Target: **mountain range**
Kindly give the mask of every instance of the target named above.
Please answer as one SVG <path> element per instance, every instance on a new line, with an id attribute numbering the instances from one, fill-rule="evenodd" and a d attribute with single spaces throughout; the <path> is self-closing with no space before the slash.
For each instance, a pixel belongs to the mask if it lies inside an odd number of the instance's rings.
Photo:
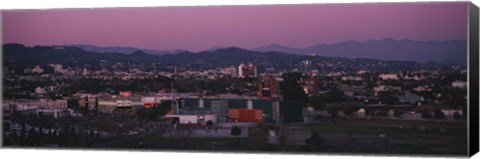
<path id="1" fill-rule="evenodd" d="M 362 41 L 345 41 L 337 43 L 327 44 L 318 44 L 302 48 L 298 48 L 290 47 L 278 44 L 272 44 L 265 46 L 251 49 L 249 50 L 260 52 L 268 52 L 272 51 L 301 55 L 309 55 L 313 54 L 321 56 L 330 57 L 365 58 L 384 60 L 414 61 L 423 63 L 432 61 L 433 62 L 448 64 L 466 65 L 467 57 L 467 41 L 463 40 L 435 41 L 401 40 L 396 40 L 392 38 L 384 38 L 386 39 Z M 102 53 L 116 53 L 129 54 L 139 50 L 147 54 L 158 55 L 175 54 L 188 51 L 182 49 L 170 50 L 164 50 L 144 49 L 132 47 L 101 47 L 92 45 L 78 44 L 68 46 L 77 47 L 89 52 Z M 225 48 L 220 47 L 213 47 L 207 51 L 214 51 Z"/>
<path id="2" fill-rule="evenodd" d="M 437 41 L 398 40 L 390 38 L 385 39 L 362 41 L 347 41 L 329 44 L 319 44 L 310 46 L 303 48 L 297 48 L 289 47 L 278 44 L 272 44 L 267 46 L 251 49 L 256 51 L 263 52 L 274 51 L 294 54 L 305 55 L 314 54 L 322 56 L 333 57 L 362 58 L 369 58 L 383 60 L 404 60 L 422 62 L 427 62 L 431 61 L 441 63 L 466 65 L 467 55 L 467 41 L 461 40 Z"/>
<path id="3" fill-rule="evenodd" d="M 28 47 L 21 44 L 3 44 L 3 56 L 4 64 L 9 65 L 9 64 L 22 65 L 27 67 L 31 67 L 37 65 L 45 65 L 53 63 L 57 63 L 67 65 L 74 65 L 81 66 L 87 64 L 93 64 L 98 63 L 101 61 L 134 63 L 154 63 L 184 65 L 202 65 L 215 67 L 220 66 L 237 65 L 241 63 L 253 62 L 256 63 L 268 63 L 273 65 L 274 61 L 282 61 L 284 62 L 296 59 L 295 61 L 302 59 L 302 56 L 290 54 L 278 53 L 268 52 L 270 53 L 262 53 L 235 47 L 221 48 L 211 51 L 205 51 L 193 53 L 188 51 L 184 51 L 176 54 L 170 54 L 156 55 L 147 53 L 141 50 L 137 50 L 129 54 L 108 52 L 104 53 L 91 52 L 78 47 L 68 46 L 60 48 L 52 46 L 40 46 Z M 275 58 L 271 57 L 275 55 Z"/>
<path id="4" fill-rule="evenodd" d="M 160 50 L 148 49 L 144 49 L 133 47 L 102 47 L 93 45 L 79 44 L 68 45 L 70 46 L 80 48 L 86 51 L 98 53 L 116 53 L 129 54 L 139 50 L 146 53 L 156 55 L 173 54 L 185 51 L 185 50 L 178 49 L 174 50 Z"/>
<path id="5" fill-rule="evenodd" d="M 119 53 L 99 53 L 86 51 L 78 47 L 68 46 L 64 47 L 52 46 L 39 46 L 29 47 L 19 44 L 3 44 L 3 59 L 4 67 L 22 72 L 26 68 L 31 68 L 37 65 L 45 66 L 51 64 L 61 64 L 65 67 L 81 68 L 87 65 L 95 69 L 103 68 L 102 63 L 106 62 L 110 65 L 121 63 L 128 65 L 135 64 L 145 67 L 151 70 L 168 68 L 169 65 L 175 65 L 194 70 L 199 70 L 233 66 L 237 66 L 241 63 L 254 63 L 261 72 L 267 68 L 272 67 L 278 70 L 291 70 L 299 67 L 302 61 L 307 60 L 311 60 L 315 68 L 321 69 L 321 71 L 353 71 L 361 69 L 380 71 L 388 71 L 397 70 L 431 68 L 448 67 L 448 65 L 442 65 L 430 62 L 422 64 L 414 61 L 407 61 L 393 60 L 389 61 L 367 58 L 358 58 L 354 59 L 342 57 L 332 57 L 290 54 L 276 51 L 260 52 L 236 47 L 220 48 L 209 51 L 194 52 L 185 51 L 174 54 L 155 55 L 146 53 L 140 49 L 129 54 Z"/>

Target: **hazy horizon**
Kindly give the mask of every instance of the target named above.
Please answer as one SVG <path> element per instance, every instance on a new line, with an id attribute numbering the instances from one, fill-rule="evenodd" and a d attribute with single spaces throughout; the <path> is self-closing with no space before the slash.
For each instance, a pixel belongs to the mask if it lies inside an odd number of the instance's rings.
<path id="1" fill-rule="evenodd" d="M 188 51 L 194 53 L 205 51 L 208 51 L 209 49 L 224 48 L 228 48 L 235 47 L 255 51 L 255 49 L 259 48 L 259 47 L 249 48 L 245 48 L 233 45 L 229 46 L 217 47 L 219 46 L 213 46 L 209 48 L 201 50 L 196 50 L 194 51 L 181 48 L 171 49 L 166 49 L 144 48 L 139 47 L 124 45 L 126 46 L 104 46 L 93 44 L 78 43 L 66 44 L 68 43 L 62 44 L 57 44 L 43 45 L 35 44 L 29 45 L 21 43 L 12 42 L 10 43 L 3 43 L 3 45 L 8 44 L 18 44 L 23 45 L 27 47 L 44 46 L 66 46 L 85 45 L 98 47 L 105 48 L 134 48 L 146 50 L 167 51 L 172 51 L 179 50 Z M 388 37 L 384 37 L 386 38 L 373 39 L 359 40 L 346 40 L 337 42 L 329 43 L 319 43 L 300 48 L 276 43 L 272 43 L 261 46 L 260 47 L 264 47 L 274 45 L 278 45 L 290 48 L 299 49 L 321 44 L 329 45 L 342 43 L 352 41 L 360 42 L 377 41 L 389 39 L 392 39 L 396 41 L 408 40 L 424 42 L 433 41 L 467 41 L 467 39 L 461 40 L 424 40 L 402 39 L 396 39 Z"/>
<path id="2" fill-rule="evenodd" d="M 426 41 L 467 40 L 467 2 L 434 2 L 432 3 L 386 3 L 354 4 L 322 4 L 300 5 L 268 5 L 246 6 L 211 6 L 177 7 L 119 8 L 71 9 L 2 11 L 3 25 L 3 44 L 12 43 L 17 43 L 29 46 L 42 45 L 84 44 L 102 47 L 132 47 L 144 49 L 165 50 L 181 49 L 196 52 L 218 47 L 238 47 L 248 49 L 266 46 L 273 44 L 296 48 L 302 48 L 318 44 L 329 44 L 347 41 L 358 41 L 379 40 L 387 38 Z"/>

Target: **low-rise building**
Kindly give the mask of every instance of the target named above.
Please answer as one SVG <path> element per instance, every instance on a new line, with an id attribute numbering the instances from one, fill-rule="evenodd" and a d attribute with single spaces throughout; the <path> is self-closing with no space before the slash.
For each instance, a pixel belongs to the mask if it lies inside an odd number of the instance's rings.
<path id="1" fill-rule="evenodd" d="M 67 100 L 60 99 L 58 100 L 43 99 L 37 100 L 26 100 L 25 99 L 21 100 L 11 101 L 10 104 L 14 106 L 16 110 L 21 111 L 29 110 L 44 109 L 54 109 L 63 110 L 67 109 Z"/>
<path id="2" fill-rule="evenodd" d="M 97 110 L 99 113 L 110 114 L 118 112 L 127 113 L 133 113 L 138 109 L 142 108 L 143 110 L 145 102 L 140 101 L 135 101 L 128 99 L 99 99 L 98 102 L 98 108 Z"/>
<path id="3" fill-rule="evenodd" d="M 172 114 L 168 114 L 167 113 L 166 118 L 174 121 L 178 121 L 179 124 L 200 124 L 204 125 L 208 122 L 216 123 L 217 119 L 217 115 L 215 114 L 198 114 L 191 112 L 193 113 Z"/>
<path id="4" fill-rule="evenodd" d="M 452 82 L 452 87 L 457 88 L 466 88 L 467 86 L 467 82 L 463 81 L 456 81 Z"/>
<path id="5" fill-rule="evenodd" d="M 217 122 L 227 122 L 228 120 L 228 101 L 224 100 L 221 100 L 217 101 L 211 101 L 211 106 L 210 108 L 211 112 L 216 114 L 217 116 Z"/>
<path id="6" fill-rule="evenodd" d="M 379 77 L 380 78 L 383 80 L 398 80 L 399 79 L 397 74 L 380 74 Z"/>

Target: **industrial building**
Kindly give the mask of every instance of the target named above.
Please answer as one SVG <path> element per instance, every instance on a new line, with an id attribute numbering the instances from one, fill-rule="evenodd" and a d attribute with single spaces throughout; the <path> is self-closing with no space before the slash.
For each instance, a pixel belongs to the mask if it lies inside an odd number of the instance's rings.
<path id="1" fill-rule="evenodd" d="M 307 106 L 298 103 L 286 102 L 280 102 L 271 100 L 251 99 L 180 99 L 180 111 L 185 110 L 195 110 L 199 113 L 216 114 L 218 123 L 226 122 L 228 121 L 233 122 L 237 121 L 238 122 L 274 123 L 283 122 L 303 122 L 303 113 L 302 109 Z"/>

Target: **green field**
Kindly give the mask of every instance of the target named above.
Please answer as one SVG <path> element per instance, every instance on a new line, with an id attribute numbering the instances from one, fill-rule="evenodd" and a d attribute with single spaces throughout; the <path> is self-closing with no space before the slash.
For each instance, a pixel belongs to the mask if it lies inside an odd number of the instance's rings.
<path id="1" fill-rule="evenodd" d="M 336 124 L 320 124 L 306 125 L 305 128 L 316 131 L 327 139 L 329 134 L 344 134 L 345 136 L 366 135 L 375 136 L 384 135 L 388 140 L 388 144 L 389 148 L 379 151 L 375 149 L 374 145 L 370 145 L 366 144 L 362 145 L 358 145 L 358 147 L 364 147 L 364 149 L 358 150 L 353 149 L 349 151 L 348 147 L 343 150 L 336 150 L 340 151 L 366 153 L 374 152 L 385 153 L 412 154 L 445 155 L 467 155 L 467 135 L 466 123 L 458 122 L 422 122 L 418 121 L 414 122 L 410 121 L 384 120 L 369 121 L 356 119 L 354 120 L 346 120 L 340 121 Z M 326 146 L 325 150 L 330 151 L 336 151 L 332 149 Z"/>
<path id="2" fill-rule="evenodd" d="M 267 144 L 266 141 L 260 142 L 255 138 L 227 138 L 166 137 L 162 137 L 162 131 L 156 131 L 141 135 L 128 136 L 102 140 L 93 143 L 91 148 L 118 149 L 160 150 L 210 151 L 255 152 L 268 152 L 311 153 L 315 154 L 326 153 L 337 153 L 380 154 L 392 154 L 407 155 L 411 154 L 424 155 L 442 155 L 465 156 L 467 153 L 467 122 L 406 121 L 394 120 L 388 120 L 344 119 L 338 119 L 336 124 L 323 123 L 307 124 L 300 123 L 296 124 L 274 125 L 268 125 L 278 128 L 283 126 L 283 131 L 287 131 L 290 138 L 294 138 L 295 142 L 280 142 L 276 144 Z M 305 139 L 310 137 L 313 131 L 316 131 L 324 141 L 320 146 L 313 149 L 306 144 Z"/>

